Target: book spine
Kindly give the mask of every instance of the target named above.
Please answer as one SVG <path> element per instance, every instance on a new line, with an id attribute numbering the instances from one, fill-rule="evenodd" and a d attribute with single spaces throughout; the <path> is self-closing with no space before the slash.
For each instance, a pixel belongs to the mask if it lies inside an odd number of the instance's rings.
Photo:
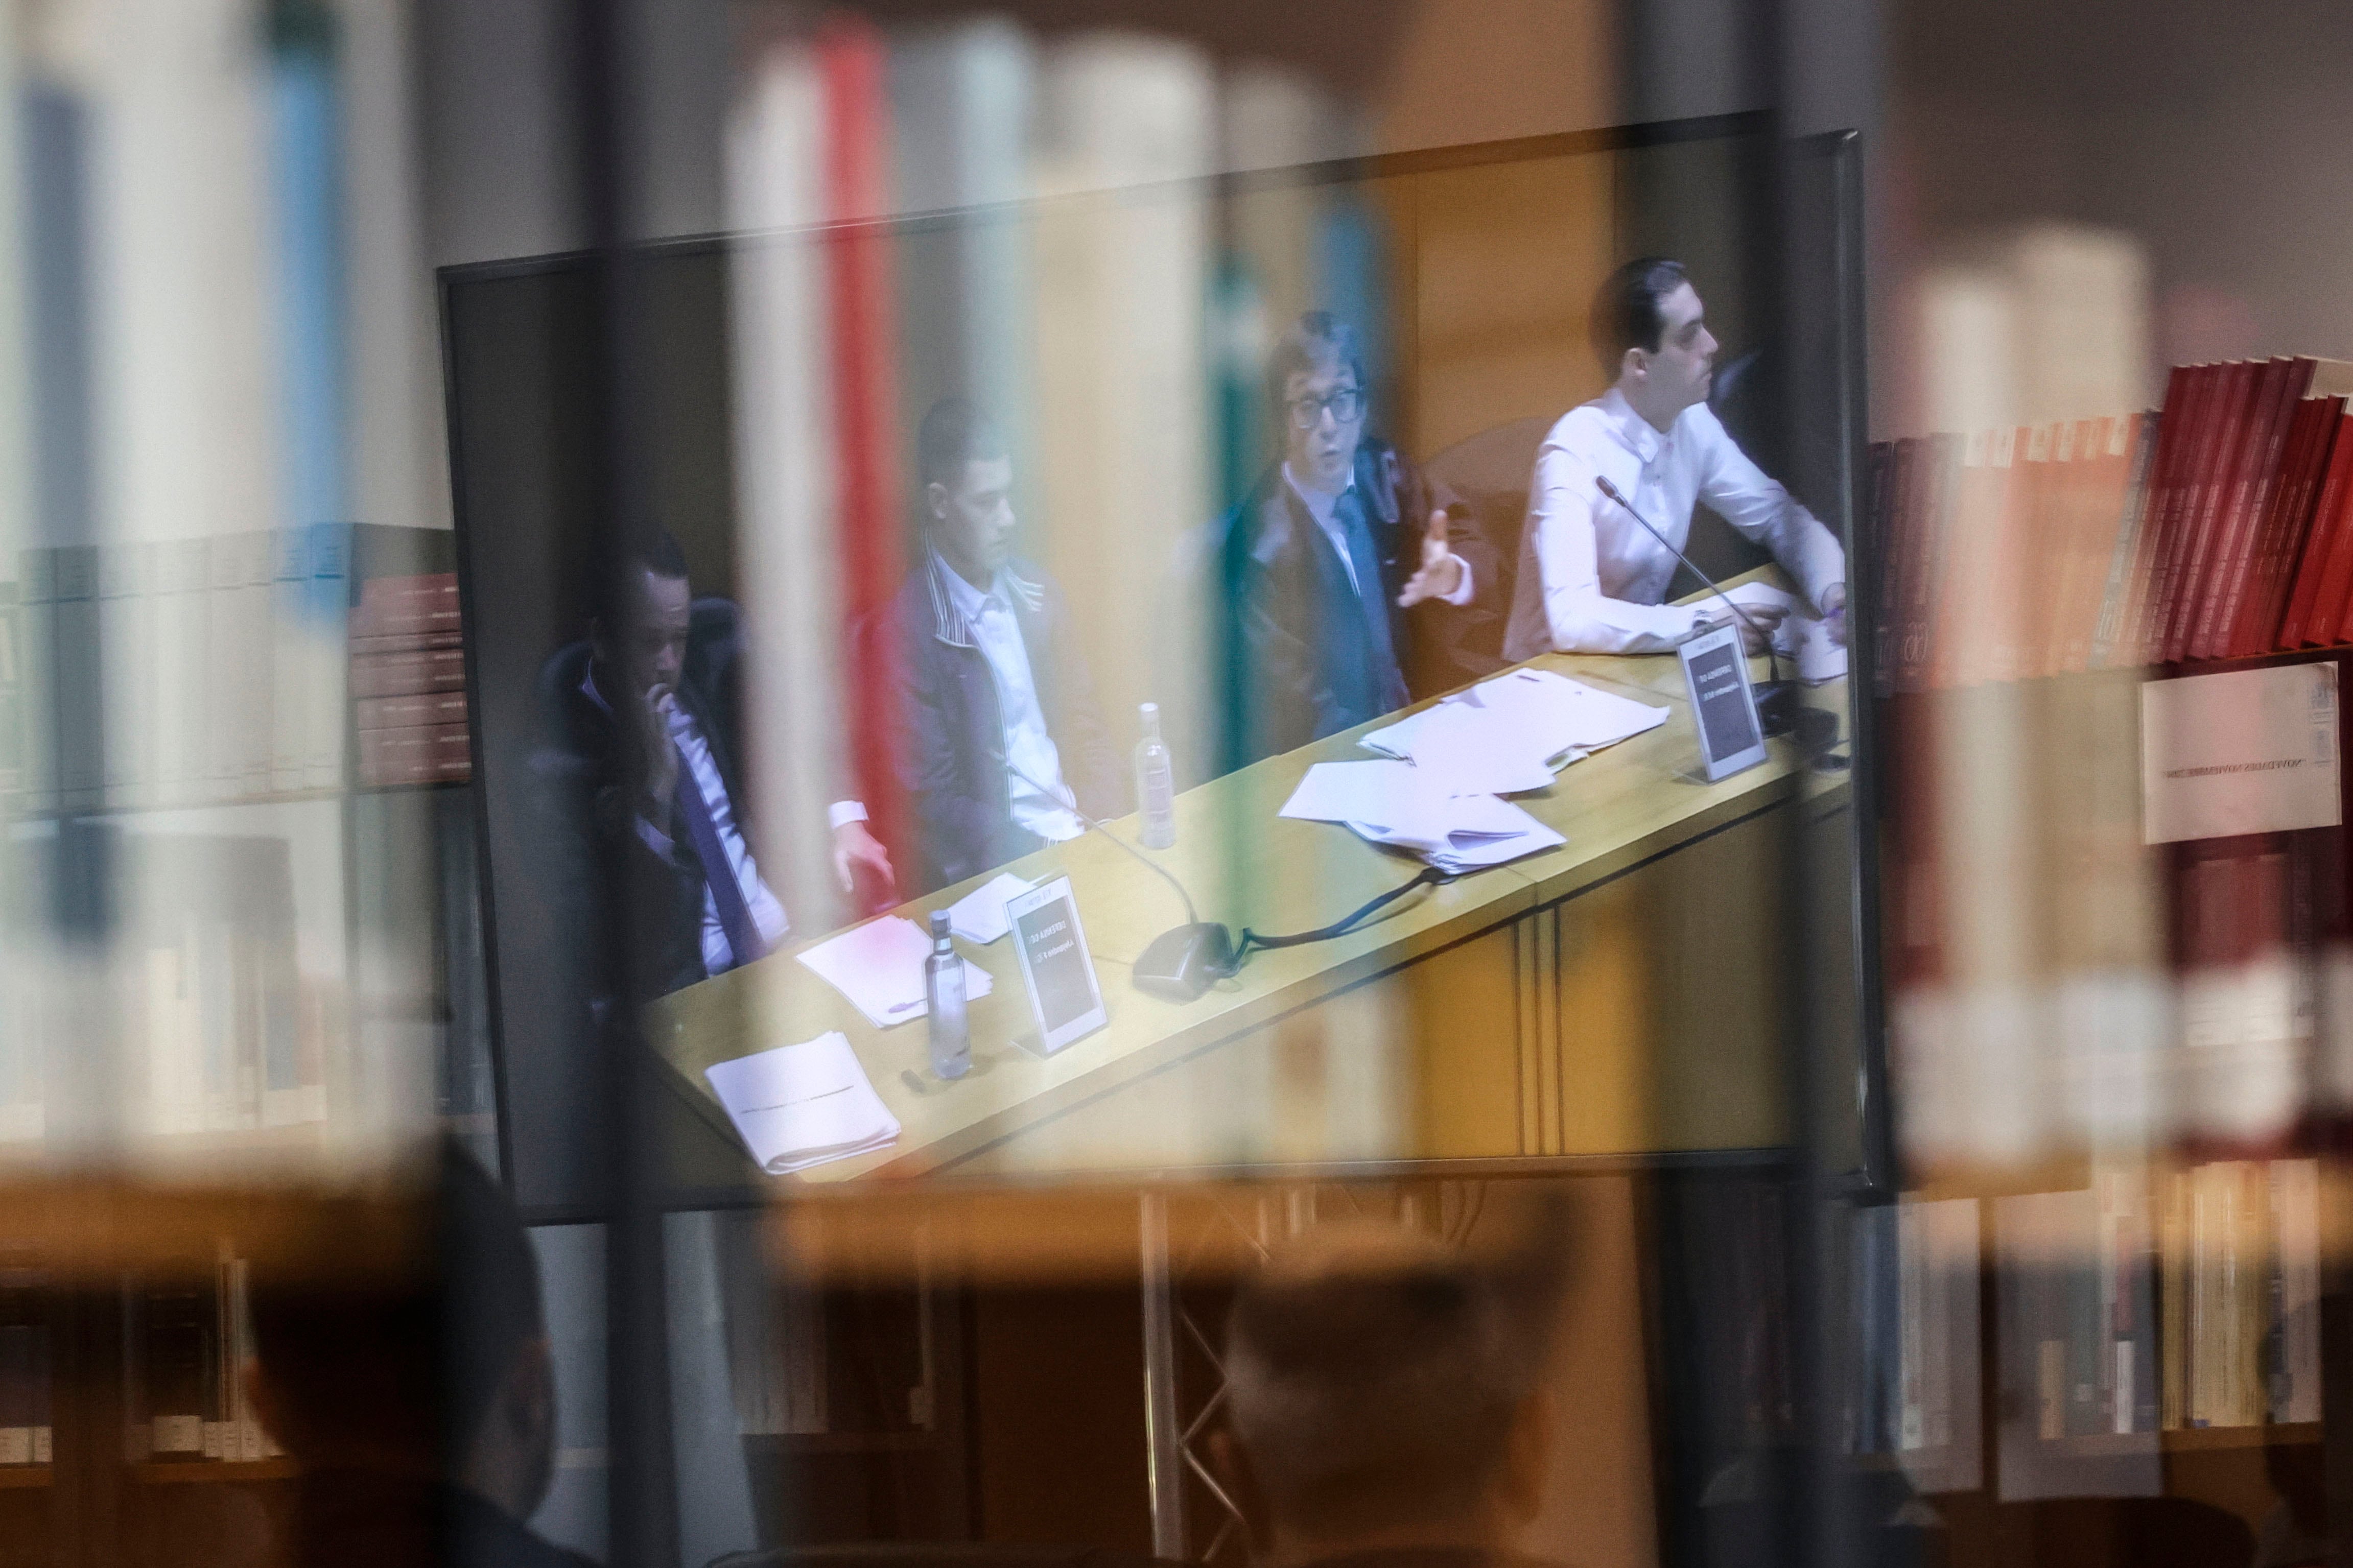
<path id="1" fill-rule="evenodd" d="M 2147 508 L 2148 480 L 2157 443 L 2158 416 L 2152 411 L 2132 416 L 2126 462 L 2126 477 L 2117 521 L 2117 527 L 2084 660 L 2085 668 L 2106 668 L 2114 655 L 2127 608 L 2135 563 L 2142 549 Z"/>
<path id="2" fill-rule="evenodd" d="M 22 795 L 26 787 L 26 760 L 28 739 L 26 731 L 26 702 L 25 691 L 24 612 L 17 583 L 0 583 L 0 801 Z"/>
<path id="3" fill-rule="evenodd" d="M 2221 513 L 2242 451 L 2257 395 L 2259 365 L 2248 362 L 2227 367 L 2220 405 L 2210 424 L 2211 434 L 2189 484 L 2178 566 L 2172 580 L 2161 647 L 2163 662 L 2179 663 L 2188 658 L 2196 613 L 2206 592 L 2222 524 Z"/>
<path id="4" fill-rule="evenodd" d="M 98 592 L 98 548 L 94 545 L 68 545 L 56 550 L 56 598 L 54 607 L 54 637 L 58 805 L 67 808 L 95 806 L 102 803 L 105 695 L 102 679 Z"/>
<path id="5" fill-rule="evenodd" d="M 2275 358 L 2260 376 L 2242 452 L 2222 503 L 2214 568 L 2200 605 L 2191 635 L 2190 655 L 2198 658 L 2222 658 L 2244 594 L 2253 531 L 2277 479 L 2281 447 L 2292 413 L 2311 376 L 2312 362 Z"/>
<path id="6" fill-rule="evenodd" d="M 464 684 L 464 658 L 462 647 L 400 654 L 362 655 L 353 658 L 350 668 L 350 689 L 354 698 L 396 697 L 430 692 L 462 690 Z"/>
<path id="7" fill-rule="evenodd" d="M 360 699 L 353 705 L 354 724 L 362 731 L 404 730 L 431 726 L 465 725 L 468 720 L 467 698 L 463 689 Z"/>
<path id="8" fill-rule="evenodd" d="M 2324 400 L 2302 400 L 2293 409 L 2281 449 L 2276 482 L 2269 488 L 2251 547 L 2251 560 L 2245 594 L 2227 632 L 2225 657 L 2242 658 L 2268 651 L 2279 621 L 2279 597 L 2285 582 L 2285 566 L 2293 563 L 2293 544 L 2301 544 L 2291 512 L 2306 475 L 2306 465 L 2319 428 L 2319 414 L 2327 407 Z"/>
<path id="9" fill-rule="evenodd" d="M 2214 443 L 2215 412 L 2228 388 L 2229 364 L 2199 364 L 2185 368 L 2178 385 L 2167 385 L 2165 395 L 2165 447 L 2158 470 L 2158 524 L 2148 572 L 2148 583 L 2134 630 L 2134 662 L 2150 666 L 2165 659 L 2165 626 L 2174 605 L 2174 587 L 2198 495 L 2198 472 Z M 2173 391 L 2179 389 L 2179 412 Z"/>
<path id="10" fill-rule="evenodd" d="M 2309 400 L 2310 426 L 2295 487 L 2282 499 L 2282 532 L 2273 601 L 2255 628 L 2253 653 L 2293 649 L 2308 616 L 2327 553 L 2319 523 L 2318 502 L 2330 465 L 2345 402 L 2343 397 Z"/>
<path id="11" fill-rule="evenodd" d="M 311 525 L 306 544 L 311 568 L 304 617 L 305 644 L 313 680 L 304 757 L 305 783 L 311 788 L 339 788 L 344 782 L 345 759 L 347 667 L 344 647 L 351 614 L 350 595 L 352 530 L 348 522 L 328 521 Z"/>
<path id="12" fill-rule="evenodd" d="M 2338 421 L 2320 498 L 2316 503 L 2314 527 L 2316 536 L 2326 541 L 2327 565 L 2301 636 L 2302 646 L 2331 647 L 2339 637 L 2347 593 L 2353 585 L 2353 412 Z"/>
<path id="13" fill-rule="evenodd" d="M 464 724 L 392 730 L 363 729 L 359 733 L 362 785 L 377 786 L 433 782 L 457 782 L 470 777 L 470 733 Z"/>
<path id="14" fill-rule="evenodd" d="M 271 718 L 269 788 L 280 792 L 298 791 L 308 785 L 309 726 L 313 721 L 317 700 L 315 662 L 310 656 L 304 623 L 310 569 L 307 529 L 292 527 L 271 531 L 269 537 L 271 571 L 269 634 L 274 701 Z"/>

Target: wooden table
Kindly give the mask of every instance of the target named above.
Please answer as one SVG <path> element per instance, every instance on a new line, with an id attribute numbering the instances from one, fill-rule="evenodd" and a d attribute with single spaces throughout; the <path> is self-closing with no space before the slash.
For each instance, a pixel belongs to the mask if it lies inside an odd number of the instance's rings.
<path id="1" fill-rule="evenodd" d="M 1012 864 L 1023 879 L 1069 874 L 1111 1015 L 1105 1028 L 1047 1058 L 1014 1043 L 1030 1028 L 1027 997 L 1010 941 L 959 948 L 993 976 L 994 993 L 970 1005 L 973 1071 L 952 1085 L 929 1077 L 922 1022 L 880 1030 L 787 951 L 681 992 L 650 1010 L 646 1036 L 701 1113 L 726 1127 L 702 1069 L 725 1058 L 840 1029 L 903 1131 L 894 1147 L 802 1172 L 795 1184 L 917 1174 L 1105 1176 L 1256 1167 L 1770 1148 L 1788 1140 L 1779 1049 L 1784 895 L 1793 802 L 1832 812 L 1844 803 L 1844 775 L 1812 772 L 1785 738 L 1764 764 L 1714 785 L 1697 780 L 1697 741 L 1677 658 L 1546 656 L 1530 663 L 1671 710 L 1665 725 L 1567 767 L 1548 790 L 1516 801 L 1567 839 L 1561 847 L 1414 894 L 1341 940 L 1253 954 L 1240 974 L 1185 1005 L 1134 990 L 1127 966 L 1150 941 L 1186 918 L 1168 884 L 1092 832 Z M 1329 824 L 1282 819 L 1276 813 L 1313 762 L 1367 759 L 1353 730 L 1206 784 L 1177 797 L 1177 847 L 1155 857 L 1187 884 L 1202 918 L 1274 932 L 1320 927 L 1412 876 L 1419 863 Z M 894 910 L 921 925 L 977 882 L 950 888 Z M 1806 694 L 1845 719 L 1843 681 Z M 1133 817 L 1113 826 L 1134 843 Z"/>

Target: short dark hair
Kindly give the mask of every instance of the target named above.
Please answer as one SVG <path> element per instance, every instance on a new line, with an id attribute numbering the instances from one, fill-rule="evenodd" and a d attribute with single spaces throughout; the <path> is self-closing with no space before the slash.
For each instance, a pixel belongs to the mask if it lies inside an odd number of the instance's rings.
<path id="1" fill-rule="evenodd" d="M 630 531 L 624 542 L 624 556 L 628 563 L 668 579 L 686 579 L 689 575 L 688 561 L 682 549 L 669 531 L 657 524 Z"/>
<path id="2" fill-rule="evenodd" d="M 346 1433 L 437 1449 L 448 1467 L 460 1463 L 525 1346 L 545 1333 L 539 1268 L 517 1211 L 503 1187 L 452 1139 L 439 1143 L 432 1189 L 395 1203 L 323 1202 L 299 1245 L 259 1246 L 249 1266 L 249 1306 L 257 1355 L 288 1428 L 274 1434 L 299 1459 L 306 1444 Z"/>
<path id="3" fill-rule="evenodd" d="M 1630 261 L 1614 269 L 1596 294 L 1589 322 L 1591 343 L 1606 374 L 1615 380 L 1628 349 L 1640 348 L 1655 353 L 1662 346 L 1664 321 L 1661 301 L 1690 280 L 1682 262 L 1652 255 Z"/>
<path id="4" fill-rule="evenodd" d="M 1281 1524 L 1326 1538 L 1459 1516 L 1478 1504 L 1497 1478 L 1518 1414 L 1542 1376 L 1543 1339 L 1509 1272 L 1396 1226 L 1334 1226 L 1278 1257 L 1240 1286 L 1229 1320 L 1228 1363 L 1230 1422 L 1261 1499 Z"/>
<path id="5" fill-rule="evenodd" d="M 969 462 L 1008 456 L 1008 448 L 1001 431 L 990 416 L 967 398 L 954 395 L 934 402 L 919 426 L 916 451 L 919 485 L 926 487 L 936 481 L 953 489 L 960 483 Z"/>
<path id="6" fill-rule="evenodd" d="M 1368 392 L 1359 336 L 1351 325 L 1329 312 L 1315 310 L 1303 314 L 1278 336 L 1269 354 L 1265 377 L 1265 392 L 1270 416 L 1282 420 L 1290 378 L 1295 374 L 1309 373 L 1336 363 L 1344 364 L 1354 374 L 1359 389 Z"/>

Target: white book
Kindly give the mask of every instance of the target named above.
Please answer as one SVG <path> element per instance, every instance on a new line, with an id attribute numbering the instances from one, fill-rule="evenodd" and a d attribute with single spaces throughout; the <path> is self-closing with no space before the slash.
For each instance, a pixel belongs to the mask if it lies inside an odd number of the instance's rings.
<path id="1" fill-rule="evenodd" d="M 1201 521 L 1213 516 L 1208 309 L 1216 255 L 1211 195 L 1196 180 L 1216 165 L 1219 121 L 1215 66 L 1205 52 L 1183 43 L 1120 31 L 1060 37 L 1043 51 L 1033 186 L 1041 195 L 1090 193 L 1043 205 L 1035 223 L 1038 420 L 1027 543 L 1066 589 L 1074 636 L 1087 655 L 1102 710 L 1113 718 L 1116 746 L 1143 700 L 1156 701 L 1178 770 L 1187 775 L 1214 752 L 1214 619 L 1199 596 L 1167 597 L 1169 563 Z M 1154 605 L 1148 635 L 1138 635 L 1137 606 Z"/>
<path id="2" fill-rule="evenodd" d="M 836 1030 L 802 1043 L 775 1048 L 707 1068 L 707 1079 L 755 1160 L 770 1173 L 786 1173 L 888 1145 L 900 1136 L 900 1124 L 882 1104 L 846 1037 Z"/>
<path id="3" fill-rule="evenodd" d="M 731 238 L 728 276 L 739 520 L 739 594 L 749 623 L 766 631 L 751 644 L 747 660 L 747 773 L 755 782 L 755 817 L 771 847 L 828 843 L 824 807 L 840 795 L 835 770 L 843 754 L 842 605 L 835 580 L 807 564 L 839 561 L 833 525 L 836 492 L 827 269 L 822 247 L 777 232 L 820 222 L 826 215 L 824 94 L 818 62 L 806 40 L 787 28 L 753 38 L 731 107 L 725 143 L 725 215 Z M 839 896 L 824 857 L 772 850 L 763 870 L 797 921 L 821 930 Z"/>

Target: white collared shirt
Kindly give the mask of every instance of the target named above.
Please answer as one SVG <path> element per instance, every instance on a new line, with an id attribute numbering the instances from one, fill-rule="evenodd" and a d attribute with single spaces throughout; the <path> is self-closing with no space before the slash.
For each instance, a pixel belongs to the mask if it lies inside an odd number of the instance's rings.
<path id="1" fill-rule="evenodd" d="M 1339 492 L 1326 492 L 1301 479 L 1285 460 L 1282 468 L 1283 477 L 1303 503 L 1340 559 L 1351 584 L 1361 600 L 1364 590 L 1356 576 L 1356 567 L 1348 540 L 1335 515 L 1339 497 L 1355 488 L 1353 464 L 1349 479 Z M 1449 595 L 1436 596 L 1439 602 L 1459 606 L 1472 602 L 1473 587 L 1470 564 L 1449 552 L 1461 568 L 1457 588 Z M 1418 567 L 1419 552 L 1413 556 Z"/>
<path id="2" fill-rule="evenodd" d="M 733 869 L 737 887 L 765 943 L 772 952 L 790 929 L 786 911 L 764 880 L 733 817 L 732 801 L 705 738 L 682 704 L 673 703 L 666 717 L 668 731 L 687 763 L 680 784 L 698 790 Z M 720 973 L 736 963 L 706 878 L 699 945 L 707 973 Z M 676 854 L 675 843 L 664 827 L 640 816 L 636 822 L 640 840 L 667 860 Z M 609 713 L 612 710 L 593 682 L 593 668 L 584 675 L 580 689 Z"/>
<path id="3" fill-rule="evenodd" d="M 1017 825 L 1048 842 L 1076 837 L 1084 827 L 1069 803 L 1072 799 L 1062 779 L 1058 750 L 1047 728 L 1028 653 L 1011 607 L 1011 593 L 1001 568 L 987 594 L 975 587 L 943 559 L 934 565 L 989 668 L 997 691 L 1005 752 L 1008 761 L 1008 782 L 1012 818 Z"/>
<path id="4" fill-rule="evenodd" d="M 1678 558 L 1617 504 L 1598 493 L 1597 478 L 1606 478 L 1678 549 L 1686 546 L 1695 502 L 1703 500 L 1746 537 L 1768 548 L 1812 605 L 1844 576 L 1844 553 L 1834 535 L 1745 455 L 1704 404 L 1690 407 L 1662 434 L 1636 413 L 1615 388 L 1568 412 L 1550 429 L 1537 455 L 1504 656 L 1514 663 L 1543 652 L 1648 653 L 1668 650 L 1693 635 L 1708 607 L 1662 605 Z"/>

